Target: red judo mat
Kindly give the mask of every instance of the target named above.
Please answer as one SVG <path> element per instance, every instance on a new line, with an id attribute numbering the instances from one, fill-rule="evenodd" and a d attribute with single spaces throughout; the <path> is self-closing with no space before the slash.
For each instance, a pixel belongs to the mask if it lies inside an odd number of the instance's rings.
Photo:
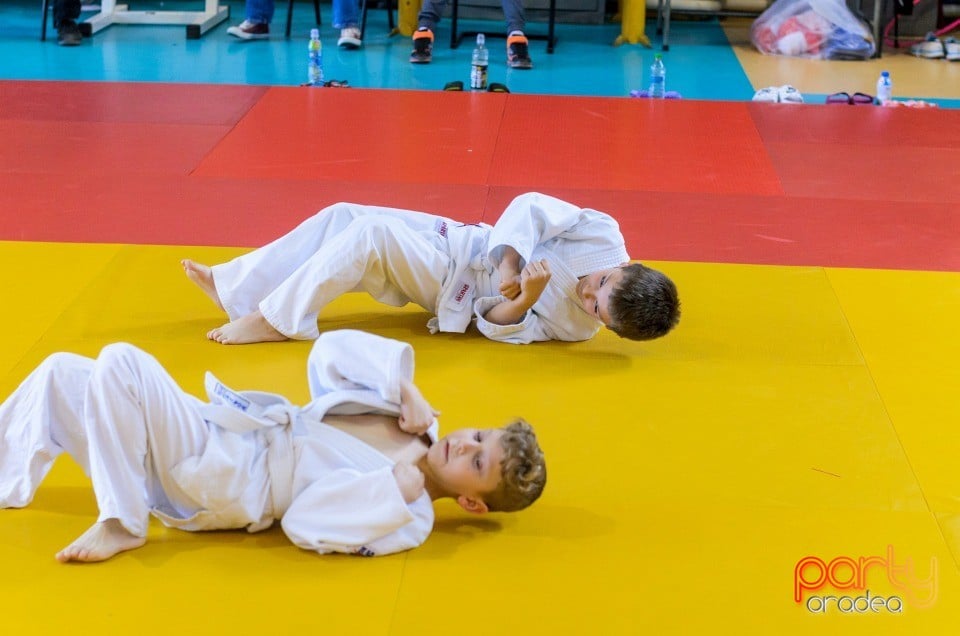
<path id="1" fill-rule="evenodd" d="M 642 259 L 941 270 L 960 270 L 957 210 L 960 199 L 960 111 L 863 108 L 745 103 L 350 89 L 2 81 L 0 89 L 0 193 L 0 240 L 255 246 L 264 243 L 322 207 L 343 200 L 425 210 L 469 222 L 494 222 L 507 202 L 518 193 L 535 189 L 609 212 L 620 222 L 632 257 Z"/>

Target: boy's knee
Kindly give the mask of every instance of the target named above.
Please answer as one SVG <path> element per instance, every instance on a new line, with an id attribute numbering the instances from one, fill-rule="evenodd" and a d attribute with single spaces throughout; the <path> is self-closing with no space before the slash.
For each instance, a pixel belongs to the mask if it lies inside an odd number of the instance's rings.
<path id="1" fill-rule="evenodd" d="M 123 342 L 116 342 L 104 346 L 99 354 L 98 359 L 128 358 L 141 350 L 131 344 Z"/>
<path id="2" fill-rule="evenodd" d="M 133 369 L 139 366 L 141 359 L 149 356 L 144 351 L 131 344 L 123 342 L 118 342 L 106 345 L 101 350 L 97 358 L 97 366 L 101 368 L 116 368 Z"/>
<path id="3" fill-rule="evenodd" d="M 57 352 L 48 356 L 37 368 L 37 372 L 51 379 L 59 377 L 67 377 L 73 369 L 78 368 L 78 362 L 85 360 L 82 356 L 68 352 Z"/>
<path id="4" fill-rule="evenodd" d="M 68 365 L 82 356 L 68 352 L 57 352 L 47 356 L 39 366 L 38 368 L 61 368 Z"/>
<path id="5" fill-rule="evenodd" d="M 518 205 L 530 203 L 534 202 L 542 196 L 540 193 L 534 192 L 529 192 L 518 195 L 512 200 L 511 205 Z"/>
<path id="6" fill-rule="evenodd" d="M 341 201 L 328 206 L 319 211 L 318 214 L 337 214 L 352 213 L 354 207 L 357 207 L 350 203 Z"/>
<path id="7" fill-rule="evenodd" d="M 378 238 L 392 235 L 397 227 L 404 225 L 400 221 L 387 215 L 377 214 L 372 214 L 359 217 L 353 220 L 350 227 L 359 234 L 365 236 Z"/>

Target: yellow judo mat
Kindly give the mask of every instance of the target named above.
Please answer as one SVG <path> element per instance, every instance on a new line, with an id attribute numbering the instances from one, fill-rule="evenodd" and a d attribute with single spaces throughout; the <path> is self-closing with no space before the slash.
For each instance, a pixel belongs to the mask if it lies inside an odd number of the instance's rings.
<path id="1" fill-rule="evenodd" d="M 535 425 L 547 456 L 549 478 L 543 498 L 524 513 L 471 516 L 448 504 L 439 505 L 436 527 L 424 547 L 382 559 L 315 555 L 292 546 L 278 528 L 252 535 L 242 531 L 191 534 L 152 524 L 146 546 L 100 564 L 60 565 L 52 556 L 91 524 L 97 512 L 89 482 L 69 458 L 59 460 L 29 509 L 0 511 L 0 588 L 7 634 L 809 634 L 954 634 L 960 624 L 960 499 L 958 410 L 960 274 L 665 262 L 653 264 L 676 280 L 684 307 L 680 326 L 668 337 L 649 343 L 622 341 L 608 331 L 587 343 L 511 346 L 489 342 L 477 334 L 428 336 L 425 313 L 417 308 L 389 309 L 357 294 L 340 299 L 327 310 L 320 328 L 357 327 L 414 344 L 419 386 L 441 413 L 441 429 L 500 424 L 519 414 Z M 238 249 L 26 243 L 0 243 L 0 279 L 7 306 L 0 319 L 0 390 L 5 397 L 46 355 L 63 349 L 94 356 L 108 342 L 129 341 L 156 355 L 185 389 L 201 396 L 203 371 L 210 369 L 230 386 L 280 392 L 301 403 L 307 400 L 307 341 L 227 347 L 206 341 L 203 334 L 225 318 L 181 273 L 180 257 L 214 263 L 241 253 Z"/>

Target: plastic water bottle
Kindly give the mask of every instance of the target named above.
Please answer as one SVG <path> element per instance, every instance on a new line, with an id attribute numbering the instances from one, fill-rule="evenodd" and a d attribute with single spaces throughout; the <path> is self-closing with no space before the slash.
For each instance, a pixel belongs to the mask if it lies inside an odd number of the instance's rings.
<path id="1" fill-rule="evenodd" d="M 481 33 L 477 35 L 476 45 L 472 55 L 472 62 L 470 78 L 470 88 L 473 90 L 486 90 L 488 79 L 488 67 L 489 51 L 485 46 L 485 35 Z"/>
<path id="2" fill-rule="evenodd" d="M 650 68 L 651 75 L 649 89 L 649 97 L 654 98 L 663 98 L 665 91 L 665 79 L 666 71 L 661 54 L 656 54 L 653 63 Z"/>
<path id="3" fill-rule="evenodd" d="M 882 71 L 878 80 L 876 92 L 878 104 L 881 106 L 892 100 L 892 82 L 888 71 Z"/>
<path id="4" fill-rule="evenodd" d="M 323 86 L 324 78 L 323 71 L 322 48 L 322 44 L 319 38 L 319 30 L 315 28 L 310 31 L 310 41 L 308 47 L 308 85 L 318 87 Z"/>

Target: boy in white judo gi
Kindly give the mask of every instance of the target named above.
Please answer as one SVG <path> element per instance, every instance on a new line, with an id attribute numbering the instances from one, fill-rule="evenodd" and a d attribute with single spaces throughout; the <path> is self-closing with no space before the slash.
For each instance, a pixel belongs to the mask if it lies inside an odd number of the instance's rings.
<path id="1" fill-rule="evenodd" d="M 437 316 L 428 323 L 431 332 L 465 332 L 473 319 L 482 335 L 497 341 L 522 344 L 548 340 L 580 341 L 592 338 L 603 324 L 625 338 L 643 340 L 663 336 L 679 321 L 679 299 L 673 282 L 660 272 L 630 261 L 616 220 L 600 211 L 582 208 L 546 195 L 529 192 L 514 199 L 494 226 L 464 224 L 442 217 L 411 211 L 343 203 L 326 208 L 274 242 L 224 264 L 208 267 L 187 259 L 182 262 L 187 275 L 228 315 L 230 322 L 207 333 L 209 338 L 226 345 L 318 337 L 317 317 L 322 308 L 343 293 L 363 290 L 379 301 L 396 307 L 412 301 Z"/>
<path id="2" fill-rule="evenodd" d="M 531 427 L 521 420 L 499 429 L 462 429 L 438 440 L 435 413 L 413 383 L 413 351 L 408 344 L 357 331 L 343 330 L 326 333 L 315 343 L 307 364 L 312 401 L 301 409 L 277 394 L 232 391 L 207 373 L 208 403 L 182 391 L 153 357 L 130 344 L 108 344 L 95 360 L 68 353 L 53 354 L 37 367 L 0 408 L 0 508 L 26 507 L 58 454 L 69 453 L 90 476 L 100 513 L 92 527 L 56 555 L 59 561 L 99 561 L 145 544 L 150 513 L 169 526 L 189 530 L 244 528 L 255 533 L 280 520 L 284 533 L 298 546 L 321 553 L 340 552 L 367 556 L 387 554 L 420 546 L 433 528 L 433 500 L 450 496 L 469 512 L 523 509 L 539 497 L 546 480 L 545 462 Z"/>

